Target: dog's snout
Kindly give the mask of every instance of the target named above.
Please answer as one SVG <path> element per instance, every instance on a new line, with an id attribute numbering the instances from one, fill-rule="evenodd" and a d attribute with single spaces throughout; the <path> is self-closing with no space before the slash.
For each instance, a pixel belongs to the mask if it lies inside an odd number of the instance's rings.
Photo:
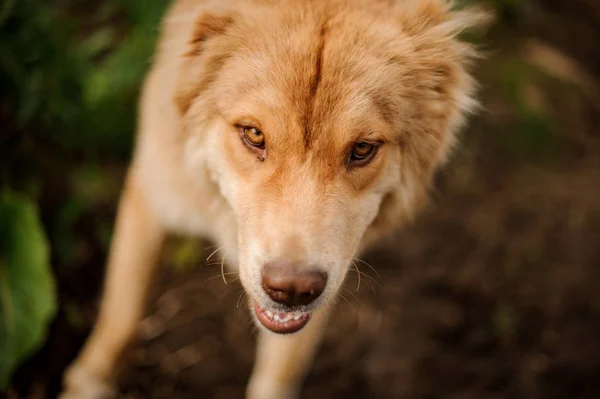
<path id="1" fill-rule="evenodd" d="M 263 289 L 272 300 L 276 302 L 290 307 L 297 306 L 308 305 L 320 296 L 324 290 L 327 282 L 327 275 L 321 271 L 311 270 L 299 270 L 295 265 L 283 263 L 272 263 L 264 266 L 262 276 L 262 283 Z"/>

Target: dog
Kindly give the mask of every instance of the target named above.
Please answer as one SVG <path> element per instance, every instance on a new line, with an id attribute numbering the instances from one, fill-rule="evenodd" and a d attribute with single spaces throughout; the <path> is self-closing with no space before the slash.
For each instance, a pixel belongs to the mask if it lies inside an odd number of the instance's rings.
<path id="1" fill-rule="evenodd" d="M 462 30 L 480 21 L 479 13 L 454 9 L 451 0 L 175 0 L 164 18 L 154 60 L 142 88 L 136 144 L 119 204 L 98 321 L 83 350 L 66 374 L 61 399 L 97 399 L 115 395 L 113 387 L 119 355 L 132 339 L 143 313 L 146 293 L 164 237 L 170 233 L 202 236 L 217 243 L 228 266 L 237 270 L 259 331 L 256 361 L 246 392 L 248 399 L 297 398 L 324 329 L 326 319 L 353 258 L 412 217 L 425 202 L 434 172 L 444 163 L 468 114 L 476 108 L 476 83 L 470 70 L 478 51 L 457 37 Z"/>

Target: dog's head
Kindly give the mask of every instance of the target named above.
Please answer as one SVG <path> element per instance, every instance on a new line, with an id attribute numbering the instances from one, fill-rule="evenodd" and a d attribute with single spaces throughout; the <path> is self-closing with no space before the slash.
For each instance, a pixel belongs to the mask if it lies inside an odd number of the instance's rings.
<path id="1" fill-rule="evenodd" d="M 332 302 L 357 251 L 369 236 L 385 231 L 410 215 L 424 199 L 433 171 L 446 157 L 465 113 L 472 108 L 474 83 L 467 70 L 474 51 L 455 36 L 475 19 L 468 13 L 451 11 L 451 4 L 445 0 L 257 1 L 239 3 L 234 10 L 200 11 L 188 52 L 184 56 L 176 103 L 183 116 L 187 144 L 203 154 L 201 158 L 237 218 L 240 277 L 262 325 L 274 332 L 287 333 L 297 331 L 308 322 L 311 312 Z"/>

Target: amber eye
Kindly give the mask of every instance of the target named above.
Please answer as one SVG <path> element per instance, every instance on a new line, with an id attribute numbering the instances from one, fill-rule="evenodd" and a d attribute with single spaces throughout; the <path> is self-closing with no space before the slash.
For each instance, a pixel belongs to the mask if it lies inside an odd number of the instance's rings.
<path id="1" fill-rule="evenodd" d="M 352 149 L 349 160 L 352 165 L 360 166 L 366 164 L 372 157 L 374 155 L 377 148 L 374 144 L 372 144 L 365 142 L 359 142 L 355 143 Z"/>
<path id="2" fill-rule="evenodd" d="M 263 133 L 259 129 L 251 127 L 243 127 L 243 135 L 246 142 L 251 146 L 260 148 L 264 146 L 265 142 Z"/>

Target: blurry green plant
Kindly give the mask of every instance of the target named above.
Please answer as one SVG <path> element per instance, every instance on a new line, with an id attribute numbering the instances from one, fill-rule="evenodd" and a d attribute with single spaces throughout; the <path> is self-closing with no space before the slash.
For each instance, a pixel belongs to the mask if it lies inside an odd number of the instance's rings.
<path id="1" fill-rule="evenodd" d="M 18 129 L 29 131 L 43 131 L 45 138 L 66 148 L 91 153 L 102 152 L 127 156 L 130 150 L 135 122 L 135 112 L 140 83 L 145 73 L 156 38 L 158 23 L 167 1 L 115 0 L 87 4 L 87 10 L 77 10 L 76 2 L 63 2 L 58 6 L 45 0 L 4 1 L 0 12 L 0 86 L 2 90 L 0 100 L 4 107 L 9 107 Z M 118 29 L 119 25 L 130 29 Z"/>
<path id="2" fill-rule="evenodd" d="M 47 328 L 56 311 L 57 304 L 54 279 L 50 268 L 48 244 L 38 217 L 36 205 L 26 197 L 5 193 L 0 199 L 0 392 L 8 387 L 10 377 L 15 367 L 43 343 Z"/>
<path id="3" fill-rule="evenodd" d="M 105 0 L 98 2 L 34 0 L 0 0 L 0 193 L 21 192 L 0 197 L 0 392 L 7 387 L 11 375 L 17 366 L 44 343 L 47 327 L 57 308 L 53 276 L 49 261 L 49 245 L 43 232 L 36 204 L 44 205 L 43 188 L 57 186 L 56 205 L 43 219 L 52 240 L 53 253 L 58 261 L 57 270 L 71 260 L 78 240 L 85 239 L 75 233 L 75 225 L 84 215 L 95 214 L 102 205 L 113 201 L 119 182 L 95 178 L 104 172 L 103 163 L 124 164 L 130 153 L 135 124 L 138 93 L 157 37 L 159 22 L 168 0 Z M 108 245 L 107 219 L 102 226 L 92 225 L 93 233 Z"/>

